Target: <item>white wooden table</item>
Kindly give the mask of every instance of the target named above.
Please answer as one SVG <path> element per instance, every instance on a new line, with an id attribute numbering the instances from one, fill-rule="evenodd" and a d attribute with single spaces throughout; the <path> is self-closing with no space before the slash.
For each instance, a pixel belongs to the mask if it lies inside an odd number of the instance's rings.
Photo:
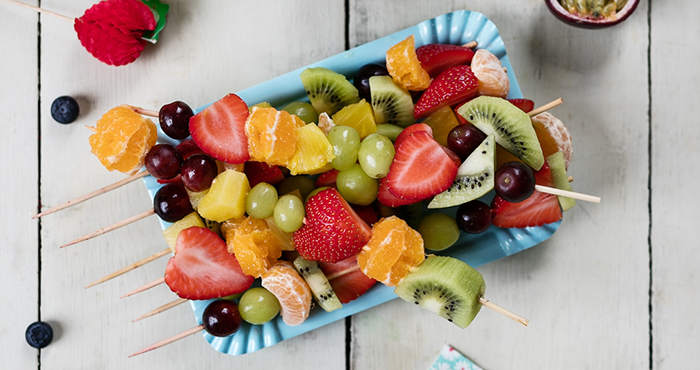
<path id="1" fill-rule="evenodd" d="M 167 0 L 172 9 L 160 42 L 127 67 L 114 68 L 96 61 L 80 46 L 70 23 L 0 2 L 0 92 L 2 191 L 0 202 L 0 368 L 7 369 L 264 369 L 428 369 L 444 344 L 451 344 L 486 369 L 693 369 L 700 360 L 700 338 L 697 221 L 700 142 L 700 95 L 698 2 L 686 0 L 643 1 L 629 21 L 610 29 L 594 31 L 569 28 L 549 14 L 542 0 L 460 1 L 369 0 L 283 1 Z M 486 309 L 467 330 L 461 330 L 424 311 L 397 300 L 252 354 L 234 357 L 217 353 L 198 335 L 130 360 L 127 354 L 195 325 L 187 304 L 134 324 L 130 320 L 174 298 L 165 286 L 124 300 L 118 296 L 161 275 L 167 259 L 162 259 L 107 283 L 84 291 L 85 284 L 165 247 L 156 218 L 150 218 L 85 243 L 61 250 L 57 246 L 89 232 L 147 209 L 153 204 L 139 182 L 39 221 L 31 219 L 40 204 L 46 209 L 122 178 L 121 174 L 107 172 L 89 152 L 87 128 L 112 106 L 127 103 L 155 109 L 176 99 L 197 106 L 425 20 L 460 8 L 484 12 L 498 26 L 524 94 L 540 105 L 562 95 L 566 103 L 552 111 L 566 123 L 574 139 L 575 156 L 570 172 L 575 178 L 574 189 L 603 197 L 602 205 L 581 203 L 566 215 L 562 226 L 550 240 L 534 248 L 479 268 L 488 283 L 488 298 L 531 319 L 527 329 Z M 69 126 L 55 123 L 48 112 L 52 100 L 61 95 L 77 96 L 82 108 L 80 119 Z M 28 346 L 23 337 L 26 326 L 39 318 L 52 324 L 57 334 L 52 344 L 40 352 Z M 78 17 L 94 0 L 43 0 L 41 7 Z"/>

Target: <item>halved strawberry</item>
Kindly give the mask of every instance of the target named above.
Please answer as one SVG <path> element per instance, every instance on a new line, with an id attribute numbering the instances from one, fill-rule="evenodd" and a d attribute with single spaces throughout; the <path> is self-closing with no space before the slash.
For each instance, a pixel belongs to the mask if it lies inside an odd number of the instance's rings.
<path id="1" fill-rule="evenodd" d="M 382 204 L 386 206 L 394 208 L 400 206 L 412 204 L 417 202 L 421 200 L 409 200 L 397 197 L 392 194 L 389 190 L 386 184 L 386 176 L 385 178 L 380 179 L 377 200 Z"/>
<path id="2" fill-rule="evenodd" d="M 351 205 L 353 209 L 357 214 L 367 225 L 371 226 L 379 220 L 376 212 L 371 205 L 366 206 L 358 205 Z"/>
<path id="3" fill-rule="evenodd" d="M 469 64 L 474 56 L 474 51 L 470 48 L 458 45 L 442 44 L 427 44 L 416 49 L 416 54 L 422 66 L 428 73 L 431 77 L 435 77 L 448 68 L 459 65 Z"/>
<path id="4" fill-rule="evenodd" d="M 532 226 L 540 226 L 560 220 L 562 217 L 562 212 L 556 195 L 542 193 L 536 190 L 531 196 L 522 202 L 516 203 L 511 203 L 506 201 L 499 196 L 495 196 L 491 204 L 492 220 L 493 225 L 504 228 L 522 228 Z M 545 163 L 541 169 L 535 172 L 536 183 L 540 185 L 552 187 L 553 183 L 552 175 L 549 166 Z"/>
<path id="5" fill-rule="evenodd" d="M 306 215 L 304 225 L 293 234 L 294 244 L 297 250 L 304 259 L 313 261 L 336 262 L 357 254 L 370 238 L 371 230 L 368 226 L 349 205 L 335 188 L 329 188 L 318 193 L 306 203 Z"/>
<path id="6" fill-rule="evenodd" d="M 160 184 L 164 184 L 177 183 L 182 184 L 182 178 L 180 174 L 178 174 L 178 175 L 170 179 L 157 179 L 157 182 Z"/>
<path id="7" fill-rule="evenodd" d="M 348 258 L 335 263 L 319 262 L 319 266 L 328 279 L 332 287 L 339 299 L 341 303 L 347 303 L 357 298 L 363 294 L 376 283 L 376 280 L 370 278 L 362 273 L 357 262 L 357 256 L 352 256 Z"/>
<path id="8" fill-rule="evenodd" d="M 245 164 L 244 171 L 248 179 L 251 188 L 259 183 L 264 182 L 274 185 L 279 184 L 285 177 L 278 165 L 271 166 L 263 162 L 256 162 L 252 161 Z"/>
<path id="9" fill-rule="evenodd" d="M 319 175 L 315 183 L 315 187 L 336 187 L 336 183 L 337 177 L 339 171 L 334 169 L 323 173 Z"/>
<path id="10" fill-rule="evenodd" d="M 180 232 L 175 247 L 176 253 L 168 262 L 165 272 L 165 281 L 169 288 L 181 298 L 195 300 L 206 300 L 241 293 L 248 289 L 253 283 L 254 278 L 244 274 L 235 256 L 228 253 L 226 243 L 212 231 L 206 228 L 198 227 L 191 227 Z"/>
<path id="11" fill-rule="evenodd" d="M 428 116 L 438 109 L 444 106 L 452 106 L 477 95 L 478 89 L 478 81 L 468 65 L 461 65 L 449 68 L 436 77 L 414 106 L 414 118 L 419 119 Z"/>
<path id="12" fill-rule="evenodd" d="M 426 124 L 422 123 L 417 123 L 408 126 L 401 131 L 397 137 L 394 142 L 394 146 L 396 147 L 409 136 L 414 133 L 420 131 L 424 131 L 428 133 L 433 138 L 433 131 L 432 127 Z"/>
<path id="13" fill-rule="evenodd" d="M 508 101 L 526 113 L 531 112 L 534 108 L 534 102 L 529 99 L 520 98 L 516 99 L 507 99 Z"/>
<path id="14" fill-rule="evenodd" d="M 207 154 L 191 139 L 186 139 L 181 142 L 177 145 L 176 150 L 181 154 L 183 161 L 190 157 L 191 155 L 198 154 Z"/>
<path id="15" fill-rule="evenodd" d="M 444 148 L 426 132 L 418 131 L 409 136 L 397 147 L 395 156 L 386 179 L 386 185 L 390 193 L 396 197 L 408 200 L 419 200 L 426 199 L 448 189 L 452 184 L 456 176 L 458 166 L 443 149 Z"/>
<path id="16" fill-rule="evenodd" d="M 217 159 L 226 163 L 237 164 L 247 161 L 250 157 L 248 150 L 248 141 L 245 131 L 245 123 L 249 114 L 248 107 L 242 99 L 234 94 L 228 94 L 202 111 L 190 118 L 190 132 L 195 143 L 208 154 Z"/>

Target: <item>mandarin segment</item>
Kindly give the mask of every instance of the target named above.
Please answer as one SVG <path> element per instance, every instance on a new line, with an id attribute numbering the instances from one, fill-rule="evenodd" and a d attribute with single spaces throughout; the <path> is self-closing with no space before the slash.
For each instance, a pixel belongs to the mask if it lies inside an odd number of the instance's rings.
<path id="1" fill-rule="evenodd" d="M 248 138 L 248 147 L 252 161 L 264 162 L 270 165 L 280 165 L 285 166 L 296 150 L 297 137 L 296 130 L 299 126 L 299 121 L 303 122 L 297 117 L 285 111 L 279 111 L 274 108 L 264 108 L 254 107 L 245 124 L 245 131 Z"/>
<path id="2" fill-rule="evenodd" d="M 229 223 L 227 220 L 225 231 L 225 236 L 228 252 L 234 254 L 245 274 L 254 277 L 259 277 L 281 257 L 282 251 L 280 242 L 264 220 L 248 217 L 241 219 L 234 219 Z"/>
<path id="3" fill-rule="evenodd" d="M 415 91 L 421 91 L 427 89 L 431 80 L 429 75 L 423 68 L 417 57 L 415 50 L 415 37 L 412 35 L 392 47 L 386 52 L 386 65 L 389 73 L 397 84 L 408 90 Z"/>
<path id="4" fill-rule="evenodd" d="M 433 131 L 433 138 L 439 143 L 444 146 L 448 147 L 447 138 L 451 130 L 459 125 L 459 122 L 455 113 L 449 106 L 443 106 L 427 117 L 423 121 L 423 123 L 429 125 Z"/>
<path id="5" fill-rule="evenodd" d="M 291 263 L 287 261 L 278 260 L 275 264 L 262 275 L 262 286 L 270 291 L 280 302 L 282 318 L 286 325 L 293 326 L 299 325 L 304 322 L 309 315 L 312 301 L 312 293 L 306 282 L 296 271 Z"/>
<path id="6" fill-rule="evenodd" d="M 547 157 L 559 151 L 563 153 L 565 161 L 565 166 L 568 170 L 573 155 L 572 140 L 568 130 L 558 118 L 547 112 L 545 112 L 532 117 L 532 123 L 543 150 L 543 155 Z"/>
<path id="7" fill-rule="evenodd" d="M 472 71 L 479 82 L 479 92 L 481 95 L 494 96 L 505 98 L 508 94 L 510 87 L 509 80 L 507 74 L 503 69 L 501 62 L 494 54 L 485 49 L 480 49 L 475 54 L 472 60 L 471 67 Z"/>

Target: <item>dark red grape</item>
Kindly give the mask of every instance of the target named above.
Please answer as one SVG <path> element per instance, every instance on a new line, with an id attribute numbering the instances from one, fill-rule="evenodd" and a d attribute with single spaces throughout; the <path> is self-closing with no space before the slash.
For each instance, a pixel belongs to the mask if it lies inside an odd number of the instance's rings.
<path id="1" fill-rule="evenodd" d="M 212 182 L 218 173 L 218 169 L 216 161 L 207 155 L 201 154 L 194 154 L 185 160 L 181 168 L 181 175 L 184 186 L 189 190 L 196 192 L 204 191 L 210 188 Z"/>
<path id="2" fill-rule="evenodd" d="M 456 213 L 456 219 L 459 229 L 470 234 L 477 234 L 486 231 L 492 223 L 491 218 L 491 211 L 489 205 L 477 200 L 475 200 L 459 206 Z"/>
<path id="3" fill-rule="evenodd" d="M 182 163 L 182 159 L 176 148 L 169 144 L 158 144 L 151 148 L 145 159 L 145 164 L 146 168 L 151 175 L 158 179 L 171 179 L 180 174 L 180 170 Z"/>
<path id="4" fill-rule="evenodd" d="M 154 210 L 159 217 L 165 221 L 170 222 L 174 222 L 179 220 L 193 211 L 193 209 L 188 195 L 184 187 L 178 183 L 171 183 L 160 188 L 154 197 Z"/>
<path id="5" fill-rule="evenodd" d="M 233 301 L 223 299 L 217 300 L 209 304 L 204 311 L 202 317 L 202 323 L 206 331 L 210 334 L 217 337 L 226 337 L 235 333 L 240 327 L 242 323 L 242 319 L 237 306 Z"/>
<path id="6" fill-rule="evenodd" d="M 448 135 L 447 142 L 448 148 L 458 155 L 463 162 L 486 138 L 486 135 L 481 131 L 471 124 L 463 124 L 452 129 Z"/>
<path id="7" fill-rule="evenodd" d="M 162 131 L 170 137 L 177 140 L 181 140 L 187 138 L 189 135 L 189 120 L 194 114 L 191 108 L 183 102 L 178 101 L 162 106 L 159 112 L 159 120 Z"/>
<path id="8" fill-rule="evenodd" d="M 356 74 L 354 81 L 354 85 L 358 90 L 360 98 L 365 100 L 369 102 L 371 101 L 371 94 L 369 84 L 369 78 L 373 76 L 385 76 L 389 75 L 388 71 L 383 65 L 379 64 L 368 64 L 361 67 Z"/>
<path id="9" fill-rule="evenodd" d="M 506 201 L 514 203 L 520 202 L 530 197 L 533 193 L 536 182 L 533 170 L 528 166 L 523 163 L 517 162 L 509 162 L 502 165 L 497 171 L 495 177 L 495 192 Z"/>

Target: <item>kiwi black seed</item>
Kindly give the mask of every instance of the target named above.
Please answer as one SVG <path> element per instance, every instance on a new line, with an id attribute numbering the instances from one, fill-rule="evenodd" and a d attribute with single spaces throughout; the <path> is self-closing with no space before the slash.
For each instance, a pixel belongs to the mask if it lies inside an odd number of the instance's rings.
<path id="1" fill-rule="evenodd" d="M 396 287 L 394 292 L 401 298 L 409 302 L 420 306 L 446 319 L 461 328 L 467 327 L 476 316 L 481 308 L 479 301 L 485 291 L 485 283 L 481 274 L 462 261 L 451 257 L 437 256 L 432 255 L 427 258 L 407 275 Z"/>
<path id="2" fill-rule="evenodd" d="M 428 208 L 444 208 L 462 204 L 481 197 L 494 188 L 495 181 L 494 179 L 496 155 L 496 146 L 494 134 L 491 134 L 470 154 L 460 166 L 452 186 L 445 191 L 435 196 L 428 206 Z"/>
<path id="3" fill-rule="evenodd" d="M 402 127 L 406 127 L 414 123 L 415 119 L 413 115 L 413 101 L 409 92 L 396 85 L 390 76 L 374 76 L 369 79 L 371 98 L 371 102 L 374 112 L 377 124 L 393 124 Z"/>
<path id="4" fill-rule="evenodd" d="M 468 102 L 458 109 L 459 114 L 487 135 L 494 133 L 496 137 L 496 142 L 535 170 L 540 170 L 544 162 L 544 156 L 529 116 L 524 112 L 503 98 L 482 96 Z"/>
<path id="5" fill-rule="evenodd" d="M 322 67 L 308 68 L 301 73 L 300 78 L 312 105 L 318 114 L 325 112 L 330 116 L 345 106 L 359 102 L 359 97 L 358 90 L 343 75 Z"/>

